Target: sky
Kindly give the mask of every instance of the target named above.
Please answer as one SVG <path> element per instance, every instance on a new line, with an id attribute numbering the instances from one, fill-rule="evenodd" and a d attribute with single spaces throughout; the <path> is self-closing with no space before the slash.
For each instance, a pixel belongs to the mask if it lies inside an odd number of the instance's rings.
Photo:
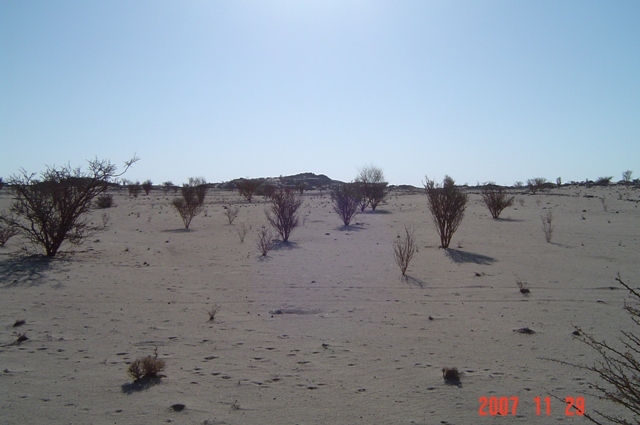
<path id="1" fill-rule="evenodd" d="M 311 172 L 344 181 L 352 180 L 360 168 L 369 165 L 380 167 L 389 183 L 420 186 L 425 177 L 438 180 L 449 174 L 458 184 L 492 182 L 506 185 L 536 177 L 567 182 L 611 176 L 617 181 L 624 170 L 634 170 L 634 178 L 640 177 L 640 1 L 573 0 L 372 1 L 348 0 L 236 0 L 230 1 L 180 0 L 40 1 L 6 0 L 0 1 L 0 176 L 6 178 L 21 171 L 40 172 L 48 166 L 84 166 L 89 158 L 108 159 L 120 166 L 135 153 L 142 159 L 123 176 L 131 180 L 183 183 L 191 176 L 202 176 L 210 182 Z"/>

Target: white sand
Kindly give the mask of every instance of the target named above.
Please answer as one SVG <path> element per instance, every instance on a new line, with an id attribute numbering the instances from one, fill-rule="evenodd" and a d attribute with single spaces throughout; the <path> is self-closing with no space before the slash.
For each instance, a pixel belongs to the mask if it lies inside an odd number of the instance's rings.
<path id="1" fill-rule="evenodd" d="M 116 207 L 92 213 L 97 223 L 105 210 L 112 220 L 110 228 L 79 247 L 69 246 L 52 262 L 18 258 L 20 238 L 12 238 L 0 252 L 0 423 L 7 424 L 384 424 L 557 423 L 587 420 L 566 417 L 563 403 L 552 398 L 551 416 L 536 416 L 534 396 L 584 396 L 593 374 L 543 359 L 594 364 L 596 353 L 571 335 L 574 325 L 614 343 L 620 329 L 635 329 L 623 307 L 628 296 L 614 280 L 618 272 L 631 287 L 640 285 L 637 263 L 640 250 L 640 191 L 621 188 L 563 188 L 541 195 L 517 195 L 526 202 L 504 210 L 501 221 L 492 220 L 476 189 L 449 253 L 442 250 L 423 195 L 392 194 L 378 212 L 356 215 L 356 227 L 344 231 L 328 197 L 306 192 L 301 210 L 306 222 L 292 233 L 290 246 L 272 251 L 267 259 L 261 259 L 255 244 L 257 228 L 266 223 L 262 198 L 249 205 L 236 193 L 212 191 L 207 195 L 206 215 L 195 217 L 188 232 L 181 230 L 182 222 L 160 190 L 136 199 L 116 192 Z M 168 365 L 161 383 L 139 391 L 131 391 L 128 362 L 153 353 L 155 348 Z M 409 281 L 402 280 L 392 255 L 392 241 L 404 225 L 415 225 L 419 250 L 408 269 Z M 479 418 L 479 397 L 518 396 L 517 416 Z M 539 216 L 552 208 L 555 228 L 552 244 L 545 241 Z M 462 387 L 444 384 L 441 367 L 457 367 L 462 373 Z M 240 214 L 231 227 L 223 215 L 223 204 L 241 204 Z M 599 408 L 615 412 L 615 407 L 587 394 L 586 412 Z M 223 306 L 214 323 L 208 321 L 207 311 L 214 303 Z M 242 245 L 236 232 L 241 222 L 252 228 Z M 532 293 L 527 297 L 520 293 L 515 280 L 526 281 Z M 0 208 L 7 208 L 11 199 L 7 189 L 0 191 Z M 16 332 L 25 332 L 29 339 L 15 346 Z M 513 331 L 524 326 L 537 332 L 531 336 Z M 178 402 L 187 406 L 179 413 L 169 408 Z M 22 318 L 27 324 L 15 329 L 11 325 Z M 605 212 L 599 197 L 605 196 L 609 211 Z M 290 314 L 269 314 L 279 309 Z"/>

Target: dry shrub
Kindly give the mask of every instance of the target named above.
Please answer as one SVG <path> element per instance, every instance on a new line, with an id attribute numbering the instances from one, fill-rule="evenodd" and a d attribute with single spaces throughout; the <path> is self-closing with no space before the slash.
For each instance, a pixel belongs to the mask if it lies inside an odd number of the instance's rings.
<path id="1" fill-rule="evenodd" d="M 362 212 L 369 205 L 375 212 L 376 207 L 383 201 L 387 194 L 386 188 L 388 183 L 384 181 L 384 175 L 381 168 L 372 165 L 368 165 L 359 170 L 355 180 L 361 196 L 360 208 Z"/>
<path id="2" fill-rule="evenodd" d="M 182 197 L 173 200 L 172 204 L 177 210 L 183 221 L 185 228 L 188 229 L 192 219 L 203 211 L 203 203 L 207 190 L 206 186 L 199 179 L 190 178 L 188 184 L 184 184 L 182 188 Z"/>
<path id="3" fill-rule="evenodd" d="M 403 276 L 404 276 L 411 260 L 417 249 L 414 236 L 414 230 L 404 226 L 404 236 L 398 235 L 394 243 L 394 254 L 397 265 L 400 267 Z"/>
<path id="4" fill-rule="evenodd" d="M 167 195 L 170 190 L 174 187 L 174 184 L 170 181 L 166 181 L 162 183 L 162 189 L 164 194 Z"/>
<path id="5" fill-rule="evenodd" d="M 553 213 L 550 209 L 546 215 L 541 215 L 541 219 L 543 227 L 543 231 L 545 235 L 545 238 L 548 243 L 550 243 L 552 238 L 554 227 L 552 224 L 553 218 Z"/>
<path id="6" fill-rule="evenodd" d="M 246 227 L 245 223 L 241 223 L 241 224 L 236 230 L 239 237 L 241 243 L 245 242 L 244 241 L 244 239 L 248 231 L 247 227 Z"/>
<path id="7" fill-rule="evenodd" d="M 94 203 L 96 208 L 101 209 L 111 208 L 113 205 L 113 195 L 109 194 L 105 194 L 97 197 L 95 202 Z"/>
<path id="8" fill-rule="evenodd" d="M 235 185 L 241 195 L 245 197 L 248 202 L 252 202 L 252 198 L 257 189 L 262 185 L 263 181 L 262 179 L 241 179 L 237 181 L 236 180 Z"/>
<path id="9" fill-rule="evenodd" d="M 239 207 L 237 206 L 232 206 L 226 207 L 225 205 L 224 209 L 225 208 L 224 214 L 227 218 L 229 226 L 230 225 L 231 225 L 237 216 L 239 212 Z"/>
<path id="10" fill-rule="evenodd" d="M 275 242 L 273 241 L 273 237 L 270 230 L 263 225 L 258 234 L 257 246 L 263 257 L 266 257 L 269 251 L 275 247 Z"/>
<path id="11" fill-rule="evenodd" d="M 482 190 L 482 197 L 493 218 L 498 219 L 502 211 L 506 208 L 513 205 L 514 200 L 514 196 L 509 197 L 506 191 L 501 187 L 493 185 L 489 185 Z"/>
<path id="12" fill-rule="evenodd" d="M 463 218 L 468 201 L 468 196 L 455 186 L 454 180 L 450 176 L 445 176 L 442 186 L 438 185 L 432 180 L 426 179 L 425 187 L 427 196 L 428 206 L 431 213 L 441 240 L 441 248 L 448 249 L 452 236 L 458 228 Z"/>
<path id="13" fill-rule="evenodd" d="M 151 191 L 153 186 L 151 180 L 145 180 L 141 185 L 141 186 L 147 196 L 150 192 Z"/>
<path id="14" fill-rule="evenodd" d="M 221 309 L 221 306 L 217 304 L 213 304 L 213 305 L 207 312 L 209 317 L 209 321 L 214 321 L 217 314 Z"/>
<path id="15" fill-rule="evenodd" d="M 135 182 L 128 185 L 128 191 L 129 195 L 137 198 L 139 195 L 141 190 L 141 186 L 139 182 Z"/>
<path id="16" fill-rule="evenodd" d="M 527 181 L 527 185 L 532 194 L 536 194 L 539 190 L 543 189 L 547 182 L 546 178 L 538 177 L 537 178 L 529 179 Z"/>
<path id="17" fill-rule="evenodd" d="M 157 359 L 157 352 L 154 357 L 148 356 L 137 359 L 129 365 L 128 374 L 136 381 L 141 379 L 161 377 L 166 365 L 163 359 Z"/>
<path id="18" fill-rule="evenodd" d="M 13 226 L 10 225 L 6 226 L 1 223 L 0 224 L 0 246 L 4 246 L 7 241 L 11 238 L 19 233 L 19 230 Z"/>
<path id="19" fill-rule="evenodd" d="M 331 198 L 334 204 L 333 209 L 341 218 L 345 226 L 349 226 L 351 221 L 357 212 L 359 204 L 359 200 L 355 186 L 347 184 L 343 184 L 333 188 L 331 191 Z"/>
<path id="20" fill-rule="evenodd" d="M 28 174 L 24 169 L 20 175 L 12 176 L 9 180 L 14 196 L 14 201 L 10 208 L 10 216 L 4 213 L 0 214 L 0 223 L 19 230 L 30 242 L 43 248 L 48 257 L 54 257 L 65 241 L 77 245 L 104 228 L 91 224 L 85 217 L 90 210 L 95 198 L 105 192 L 114 179 L 122 175 L 139 158 L 135 157 L 127 161 L 123 173 L 116 174 L 116 166 L 105 160 L 94 159 L 89 161 L 88 171 L 66 166 L 59 168 L 50 167 L 41 175 L 41 179 L 34 178 L 35 174 Z"/>
<path id="21" fill-rule="evenodd" d="M 293 229 L 299 225 L 299 220 L 297 212 L 302 203 L 301 197 L 288 188 L 281 189 L 272 195 L 271 200 L 271 204 L 269 208 L 265 213 L 269 222 L 279 234 L 281 236 L 282 242 L 286 243 Z"/>
<path id="22" fill-rule="evenodd" d="M 461 385 L 460 380 L 460 374 L 457 368 L 453 367 L 451 368 L 447 367 L 443 367 L 445 368 L 442 368 L 443 378 L 445 382 L 446 383 L 452 385 Z"/>

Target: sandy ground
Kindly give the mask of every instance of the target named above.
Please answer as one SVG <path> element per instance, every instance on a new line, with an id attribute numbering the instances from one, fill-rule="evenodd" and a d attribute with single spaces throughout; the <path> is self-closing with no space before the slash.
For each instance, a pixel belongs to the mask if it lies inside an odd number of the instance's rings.
<path id="1" fill-rule="evenodd" d="M 575 325 L 614 344 L 621 329 L 634 329 L 623 304 L 630 299 L 614 280 L 618 272 L 632 286 L 640 285 L 637 263 L 640 250 L 639 189 L 564 187 L 543 195 L 517 195 L 517 202 L 496 221 L 491 218 L 477 190 L 472 190 L 466 215 L 448 251 L 438 248 L 439 240 L 422 194 L 392 194 L 377 212 L 358 215 L 351 229 L 343 229 L 326 193 L 306 192 L 301 210 L 304 224 L 293 232 L 289 243 L 260 258 L 256 245 L 257 229 L 266 224 L 262 198 L 249 205 L 236 193 L 212 191 L 207 195 L 206 212 L 194 219 L 188 232 L 170 205 L 171 198 L 158 191 L 135 199 L 114 191 L 116 207 L 92 212 L 97 223 L 103 211 L 110 215 L 110 228 L 79 247 L 68 246 L 52 261 L 20 257 L 20 238 L 12 238 L 0 252 L 0 423 L 6 424 L 511 424 L 587 423 L 586 418 L 566 416 L 564 403 L 552 397 L 584 396 L 588 413 L 597 408 L 615 412 L 613 406 L 587 394 L 594 375 L 543 358 L 590 364 L 597 360 L 595 352 L 572 336 Z M 140 356 L 153 355 L 155 349 L 167 366 L 161 382 L 140 389 L 127 374 L 128 364 Z M 392 256 L 392 242 L 404 225 L 415 225 L 419 249 L 403 281 Z M 517 415 L 480 417 L 480 397 L 518 397 Z M 545 241 L 539 216 L 552 209 L 555 228 L 551 244 Z M 441 368 L 456 367 L 462 372 L 461 387 L 444 383 Z M 536 416 L 536 397 L 551 397 L 551 414 Z M 234 225 L 227 224 L 223 204 L 242 207 Z M 0 208 L 8 208 L 11 194 L 5 189 L 0 192 Z M 236 232 L 242 223 L 251 228 L 242 244 Z M 531 292 L 528 297 L 519 292 L 516 280 L 526 281 Z M 222 306 L 213 323 L 206 311 L 215 304 Z M 513 331 L 524 326 L 537 332 L 531 336 Z M 23 332 L 30 339 L 16 346 L 17 332 Z M 179 413 L 170 407 L 176 403 L 187 406 Z M 17 319 L 27 322 L 18 328 L 11 327 Z M 600 200 L 606 196 L 607 212 Z"/>

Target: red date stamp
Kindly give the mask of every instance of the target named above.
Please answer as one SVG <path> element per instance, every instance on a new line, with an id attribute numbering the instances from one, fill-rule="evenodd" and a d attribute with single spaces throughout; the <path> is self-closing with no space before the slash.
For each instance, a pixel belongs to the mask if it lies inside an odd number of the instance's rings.
<path id="1" fill-rule="evenodd" d="M 478 399 L 480 404 L 479 411 L 479 416 L 513 416 L 517 415 L 520 402 L 519 397 L 515 396 L 495 396 L 487 397 L 483 396 Z M 564 412 L 565 416 L 583 416 L 585 412 L 585 402 L 584 398 L 580 396 L 576 397 L 568 396 L 564 398 L 565 406 Z M 533 397 L 533 403 L 535 410 L 535 414 L 538 416 L 542 415 L 551 416 L 552 406 L 551 397 Z"/>

